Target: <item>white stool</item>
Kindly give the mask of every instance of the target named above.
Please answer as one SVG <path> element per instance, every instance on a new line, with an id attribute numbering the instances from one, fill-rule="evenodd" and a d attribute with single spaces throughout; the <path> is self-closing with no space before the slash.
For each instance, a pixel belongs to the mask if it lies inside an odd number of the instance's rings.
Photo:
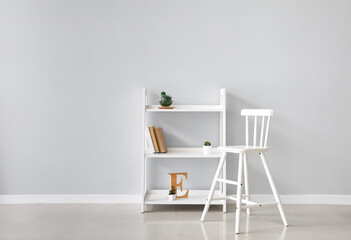
<path id="1" fill-rule="evenodd" d="M 273 110 L 269 109 L 244 109 L 240 112 L 242 116 L 246 116 L 246 146 L 228 146 L 219 148 L 222 152 L 222 156 L 217 169 L 203 212 L 201 219 L 203 222 L 205 218 L 212 200 L 232 200 L 236 201 L 236 214 L 235 233 L 239 233 L 240 227 L 240 219 L 241 209 L 247 209 L 247 215 L 250 215 L 250 208 L 272 205 L 277 205 L 282 219 L 285 226 L 288 226 L 279 195 L 274 182 L 268 165 L 265 157 L 264 152 L 268 151 L 267 144 L 270 119 L 273 115 Z M 250 196 L 248 172 L 247 157 L 247 153 L 258 153 L 260 156 L 276 202 L 261 203 L 257 203 L 250 201 Z M 223 169 L 223 166 L 226 160 L 227 153 L 235 153 L 239 154 L 238 178 L 237 182 L 225 179 L 220 179 L 219 177 Z M 237 195 L 229 196 L 218 198 L 212 198 L 218 181 L 227 184 L 237 185 Z M 249 146 L 249 116 L 254 116 L 253 145 Z M 258 117 L 262 117 L 260 133 L 260 145 L 257 147 L 257 124 Z M 242 177 L 244 171 L 245 195 L 242 194 Z M 265 119 L 267 116 L 267 122 L 265 126 Z"/>

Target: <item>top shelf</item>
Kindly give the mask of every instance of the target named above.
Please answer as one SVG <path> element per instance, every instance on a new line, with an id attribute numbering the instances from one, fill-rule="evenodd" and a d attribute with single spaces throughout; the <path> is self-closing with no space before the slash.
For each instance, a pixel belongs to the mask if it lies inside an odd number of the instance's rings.
<path id="1" fill-rule="evenodd" d="M 222 112 L 224 111 L 224 107 L 221 105 L 172 105 L 173 109 L 161 109 L 157 108 L 161 106 L 157 105 L 146 105 L 145 107 L 145 111 L 148 112 Z"/>

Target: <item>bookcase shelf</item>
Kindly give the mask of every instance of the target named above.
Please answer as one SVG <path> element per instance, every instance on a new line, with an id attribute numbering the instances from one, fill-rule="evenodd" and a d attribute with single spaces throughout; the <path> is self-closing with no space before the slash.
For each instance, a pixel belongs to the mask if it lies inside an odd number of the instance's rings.
<path id="1" fill-rule="evenodd" d="M 173 109 L 158 109 L 159 105 L 146 105 L 146 112 L 223 112 L 224 110 L 223 106 L 221 105 L 172 105 Z"/>
<path id="2" fill-rule="evenodd" d="M 148 151 L 145 152 L 145 157 L 148 158 L 219 158 L 221 157 L 221 153 L 217 148 L 213 148 L 211 149 L 211 153 L 207 155 L 204 154 L 202 148 L 168 148 L 168 152 L 166 153 L 155 153 Z"/>
<path id="3" fill-rule="evenodd" d="M 168 191 L 170 190 L 147 190 L 145 198 L 145 203 L 148 204 L 171 205 L 169 204 L 176 205 L 204 205 L 206 200 L 208 196 L 209 190 L 196 190 L 190 189 L 188 198 L 179 198 L 173 201 L 169 201 L 167 197 Z M 216 190 L 214 194 L 214 197 L 221 197 L 222 193 L 218 190 Z M 213 201 L 211 204 L 219 205 L 223 204 L 223 201 Z"/>
<path id="4" fill-rule="evenodd" d="M 161 113 L 168 112 L 166 113 L 189 112 L 211 112 L 220 114 L 219 131 L 220 146 L 226 146 L 226 92 L 224 88 L 220 89 L 220 103 L 216 105 L 172 105 L 173 109 L 158 109 L 159 105 L 148 105 L 147 96 L 147 91 L 144 87 L 143 92 L 143 129 L 144 129 L 143 133 L 142 180 L 142 197 L 141 212 L 145 212 L 147 205 L 157 204 L 168 205 L 204 205 L 210 191 L 204 190 L 190 189 L 188 198 L 180 198 L 173 201 L 169 201 L 167 196 L 168 194 L 168 190 L 155 190 L 147 189 L 147 177 L 148 171 L 146 161 L 147 159 L 160 158 L 166 158 L 175 159 L 179 158 L 198 159 L 215 159 L 219 160 L 222 154 L 217 148 L 212 148 L 210 154 L 205 155 L 201 147 L 193 148 L 195 147 L 169 147 L 167 153 L 154 153 L 147 149 L 147 135 L 146 135 L 149 123 L 148 120 L 148 114 L 157 113 L 157 112 Z M 222 197 L 226 196 L 226 184 L 219 184 L 219 190 L 215 190 L 215 197 Z M 223 212 L 226 212 L 226 201 L 217 201 L 213 204 L 223 205 Z M 223 168 L 222 178 L 226 179 L 226 163 Z"/>

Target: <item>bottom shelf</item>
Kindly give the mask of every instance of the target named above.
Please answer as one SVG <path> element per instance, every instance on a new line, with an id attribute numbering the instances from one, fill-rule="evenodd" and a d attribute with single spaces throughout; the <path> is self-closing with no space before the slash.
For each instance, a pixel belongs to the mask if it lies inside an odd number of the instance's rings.
<path id="1" fill-rule="evenodd" d="M 168 191 L 170 190 L 147 190 L 147 192 L 145 198 L 145 204 L 153 204 L 174 205 L 204 205 L 208 196 L 209 192 L 209 190 L 191 190 L 190 188 L 188 198 L 177 198 L 176 200 L 172 201 L 168 200 Z M 223 204 L 223 200 L 218 200 L 220 201 L 212 201 L 211 205 L 219 205 Z M 222 196 L 221 192 L 217 189 L 214 194 L 214 198 Z"/>

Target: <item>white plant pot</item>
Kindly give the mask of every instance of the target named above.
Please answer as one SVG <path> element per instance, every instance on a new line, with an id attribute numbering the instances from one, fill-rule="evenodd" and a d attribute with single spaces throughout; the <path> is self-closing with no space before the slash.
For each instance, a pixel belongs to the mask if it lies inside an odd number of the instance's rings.
<path id="1" fill-rule="evenodd" d="M 175 200 L 176 198 L 176 194 L 172 194 L 174 195 L 168 195 L 168 199 L 171 201 Z"/>
<path id="2" fill-rule="evenodd" d="M 211 151 L 211 147 L 213 146 L 203 146 L 203 151 L 205 155 L 211 154 L 210 153 Z"/>

